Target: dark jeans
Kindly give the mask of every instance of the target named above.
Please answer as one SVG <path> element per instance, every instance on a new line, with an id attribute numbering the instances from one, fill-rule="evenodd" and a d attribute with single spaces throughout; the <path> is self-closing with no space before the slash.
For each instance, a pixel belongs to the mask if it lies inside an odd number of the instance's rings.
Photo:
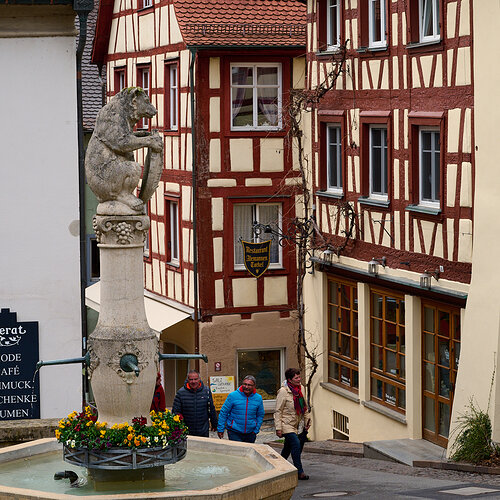
<path id="1" fill-rule="evenodd" d="M 227 429 L 228 435 L 229 440 L 250 443 L 255 443 L 256 438 L 256 434 L 254 432 L 248 433 L 241 433 L 237 431 L 231 429 Z"/>
<path id="2" fill-rule="evenodd" d="M 285 439 L 284 446 L 281 452 L 281 456 L 287 460 L 291 453 L 292 459 L 294 466 L 298 469 L 298 474 L 304 473 L 301 461 L 301 454 L 304 443 L 299 437 L 296 433 L 287 433 L 282 435 Z"/>

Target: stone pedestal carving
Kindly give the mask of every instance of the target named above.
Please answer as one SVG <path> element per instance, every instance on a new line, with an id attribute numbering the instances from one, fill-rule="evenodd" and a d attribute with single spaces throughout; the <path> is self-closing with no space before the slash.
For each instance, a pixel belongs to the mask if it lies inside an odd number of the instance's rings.
<path id="1" fill-rule="evenodd" d="M 101 216 L 94 217 L 94 228 L 100 249 L 101 267 L 101 305 L 98 323 L 89 340 L 89 349 L 91 353 L 90 378 L 101 421 L 106 421 L 110 425 L 126 421 L 130 423 L 134 417 L 143 416 L 149 419 L 148 412 L 152 400 L 158 368 L 158 342 L 156 336 L 147 323 L 144 305 L 143 278 L 143 251 L 145 238 L 150 225 L 149 217 L 145 215 Z M 132 365 L 126 366 L 124 360 L 132 360 Z"/>

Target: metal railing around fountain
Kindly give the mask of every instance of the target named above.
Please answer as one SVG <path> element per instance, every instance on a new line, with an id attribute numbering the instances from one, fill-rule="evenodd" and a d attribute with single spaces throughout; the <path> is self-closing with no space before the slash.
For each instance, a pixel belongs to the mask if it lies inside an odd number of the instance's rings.
<path id="1" fill-rule="evenodd" d="M 74 449 L 66 446 L 63 449 L 63 457 L 66 462 L 74 465 L 93 469 L 114 470 L 125 470 L 146 468 L 163 466 L 169 464 L 175 463 L 183 459 L 187 451 L 187 444 L 185 440 L 177 444 L 164 448 L 160 447 L 156 448 L 139 448 L 135 449 L 113 448 L 106 450 L 93 450 L 85 448 L 78 448 Z"/>

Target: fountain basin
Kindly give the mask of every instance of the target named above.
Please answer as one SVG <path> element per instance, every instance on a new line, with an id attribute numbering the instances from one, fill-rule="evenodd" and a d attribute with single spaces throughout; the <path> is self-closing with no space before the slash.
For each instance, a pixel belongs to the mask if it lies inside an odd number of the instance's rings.
<path id="1" fill-rule="evenodd" d="M 297 470 L 293 466 L 267 445 L 240 443 L 224 440 L 193 437 L 188 437 L 188 454 L 179 464 L 188 463 L 191 451 L 194 456 L 198 453 L 204 457 L 198 465 L 190 463 L 187 477 L 196 476 L 199 468 L 210 468 L 212 460 L 221 463 L 227 463 L 228 471 L 219 477 L 216 487 L 201 487 L 180 482 L 176 491 L 168 491 L 169 484 L 169 471 L 167 471 L 166 487 L 163 491 L 153 490 L 111 492 L 107 495 L 103 492 L 93 492 L 87 496 L 96 500 L 139 499 L 168 499 L 204 498 L 215 499 L 290 499 L 297 484 Z M 4 475 L 2 471 L 3 464 L 15 463 L 18 468 L 22 468 L 24 461 L 49 453 L 61 453 L 62 447 L 55 439 L 43 439 L 36 441 L 0 449 L 0 495 L 1 499 L 14 498 L 19 500 L 38 499 L 75 500 L 78 496 L 82 498 L 82 492 L 68 487 L 64 493 L 38 490 L 30 484 L 30 489 L 17 487 L 19 483 L 15 485 L 2 484 Z M 231 473 L 232 462 L 240 462 L 250 475 L 243 477 Z M 28 463 L 21 473 L 34 474 Z M 58 470 L 65 467 L 63 463 Z"/>

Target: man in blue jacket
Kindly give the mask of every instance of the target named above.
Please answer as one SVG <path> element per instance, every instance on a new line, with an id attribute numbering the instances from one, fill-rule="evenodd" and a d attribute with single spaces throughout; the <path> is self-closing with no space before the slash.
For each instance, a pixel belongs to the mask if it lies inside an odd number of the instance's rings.
<path id="1" fill-rule="evenodd" d="M 173 402 L 172 413 L 182 415 L 185 423 L 188 427 L 189 435 L 205 437 L 209 437 L 209 420 L 213 431 L 217 426 L 217 414 L 214 405 L 212 395 L 208 387 L 204 385 L 197 370 L 190 370 L 185 385 L 178 390 Z"/>
<path id="2" fill-rule="evenodd" d="M 256 379 L 251 374 L 244 378 L 241 386 L 236 390 L 229 394 L 219 414 L 218 425 L 217 429 L 219 438 L 223 438 L 225 428 L 227 429 L 229 440 L 254 443 L 263 421 L 264 413 L 264 409 L 262 397 L 256 391 Z"/>

